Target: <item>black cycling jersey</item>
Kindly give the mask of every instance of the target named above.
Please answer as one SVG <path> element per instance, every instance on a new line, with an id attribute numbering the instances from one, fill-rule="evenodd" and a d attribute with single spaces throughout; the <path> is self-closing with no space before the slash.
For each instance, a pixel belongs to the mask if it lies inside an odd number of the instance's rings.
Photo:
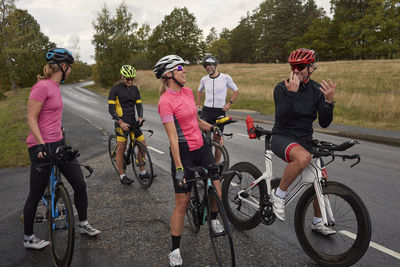
<path id="1" fill-rule="evenodd" d="M 133 125 L 136 121 L 135 112 L 135 106 L 139 117 L 143 118 L 143 109 L 142 102 L 139 91 L 137 87 L 133 85 L 128 87 L 122 82 L 111 88 L 108 99 L 109 108 L 109 112 L 113 118 L 113 119 L 117 121 L 121 119 L 126 123 Z"/>
<path id="2" fill-rule="evenodd" d="M 301 83 L 298 92 L 292 92 L 288 91 L 283 81 L 279 83 L 274 89 L 275 111 L 275 122 L 272 131 L 273 134 L 282 134 L 291 136 L 297 138 L 312 138 L 313 130 L 313 121 L 318 117 L 320 126 L 324 128 L 328 127 L 332 121 L 333 117 L 333 105 L 328 104 L 325 102 L 325 98 L 320 89 L 321 85 L 311 79 L 309 82 L 305 84 Z"/>

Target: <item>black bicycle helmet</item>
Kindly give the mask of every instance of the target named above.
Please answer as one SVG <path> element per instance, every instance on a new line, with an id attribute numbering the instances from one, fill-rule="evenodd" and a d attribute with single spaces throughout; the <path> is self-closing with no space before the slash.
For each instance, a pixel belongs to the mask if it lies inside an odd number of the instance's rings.
<path id="1" fill-rule="evenodd" d="M 53 48 L 49 50 L 46 55 L 46 59 L 48 62 L 53 61 L 57 63 L 65 62 L 69 64 L 73 64 L 74 63 L 74 59 L 71 53 L 67 49 L 61 48 Z"/>
<path id="2" fill-rule="evenodd" d="M 176 55 L 169 55 L 160 59 L 154 66 L 154 72 L 157 79 L 160 79 L 165 74 L 173 70 L 174 67 L 178 65 L 185 65 L 189 64 L 189 62 Z"/>
<path id="3" fill-rule="evenodd" d="M 218 65 L 218 61 L 215 57 L 211 55 L 207 55 L 206 58 L 205 56 L 202 62 L 204 68 L 206 68 L 208 64 L 214 64 L 212 65 L 216 66 Z"/>

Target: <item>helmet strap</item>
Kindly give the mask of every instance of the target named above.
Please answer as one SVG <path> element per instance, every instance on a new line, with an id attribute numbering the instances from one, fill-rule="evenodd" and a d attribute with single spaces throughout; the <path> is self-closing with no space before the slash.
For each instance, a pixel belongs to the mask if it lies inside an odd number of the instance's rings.
<path id="1" fill-rule="evenodd" d="M 62 76 L 61 83 L 64 83 L 65 77 L 65 72 L 61 66 L 60 66 L 58 62 L 56 63 L 59 68 L 62 72 Z"/>
<path id="2" fill-rule="evenodd" d="M 170 79 L 175 80 L 173 81 L 181 87 L 183 87 L 183 84 L 182 84 L 178 81 L 175 79 L 173 71 L 172 73 L 171 71 L 172 75 L 171 77 L 165 76 L 161 77 L 165 79 Z"/>

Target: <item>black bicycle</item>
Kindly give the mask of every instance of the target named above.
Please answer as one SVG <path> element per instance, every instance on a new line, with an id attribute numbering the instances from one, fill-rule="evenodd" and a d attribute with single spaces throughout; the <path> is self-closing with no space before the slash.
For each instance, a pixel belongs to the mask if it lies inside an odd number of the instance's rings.
<path id="1" fill-rule="evenodd" d="M 223 167 L 222 166 L 222 171 L 226 172 L 229 168 L 230 162 L 229 154 L 225 146 L 224 145 L 220 145 L 217 141 L 212 140 L 210 132 L 203 131 L 203 134 L 207 143 L 210 147 L 217 163 L 221 163 Z M 214 124 L 216 126 L 224 126 L 232 123 L 236 123 L 237 121 L 238 120 L 233 120 L 232 117 L 226 116 L 220 116 L 222 117 L 218 117 Z M 233 133 L 224 133 L 223 136 L 225 137 L 229 137 L 225 140 L 232 138 L 233 137 Z"/>
<path id="2" fill-rule="evenodd" d="M 124 170 L 126 170 L 126 167 L 132 163 L 133 172 L 136 178 L 142 187 L 146 188 L 150 187 L 153 181 L 156 176 L 153 172 L 153 167 L 150 155 L 145 145 L 136 139 L 133 133 L 136 129 L 132 129 L 126 132 L 129 137 L 129 142 L 126 143 L 129 144 L 128 150 L 124 154 Z M 109 136 L 108 146 L 110 159 L 113 166 L 118 175 L 119 175 L 118 169 L 116 163 L 116 153 L 118 145 L 116 135 L 113 134 Z M 149 175 L 149 177 L 143 178 L 140 177 L 140 171 L 146 171 Z M 141 129 L 143 133 L 143 131 L 150 133 L 149 138 L 154 134 L 152 130 Z M 132 127 L 138 127 L 140 128 L 145 120 L 142 120 L 141 125 L 137 124 Z"/>
<path id="3" fill-rule="evenodd" d="M 191 196 L 187 211 L 187 215 L 191 230 L 195 233 L 199 232 L 201 226 L 207 221 L 208 223 L 211 242 L 219 266 L 235 266 L 235 258 L 234 247 L 230 225 L 222 203 L 212 182 L 212 180 L 217 180 L 222 175 L 226 175 L 222 171 L 222 164 L 213 164 L 206 168 L 200 167 L 188 168 L 198 174 L 200 176 L 186 182 L 194 182 Z M 213 222 L 210 211 L 212 211 L 215 207 L 217 213 L 216 220 L 218 220 L 222 226 L 218 231 L 214 229 Z M 202 180 L 205 186 L 198 185 L 196 181 Z M 199 188 L 203 189 L 203 193 L 200 195 Z"/>

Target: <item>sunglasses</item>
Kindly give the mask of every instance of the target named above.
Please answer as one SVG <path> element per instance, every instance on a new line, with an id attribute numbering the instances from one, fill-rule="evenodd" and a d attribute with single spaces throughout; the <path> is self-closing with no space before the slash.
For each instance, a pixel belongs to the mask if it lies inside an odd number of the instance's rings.
<path id="1" fill-rule="evenodd" d="M 215 66 L 215 63 L 210 62 L 206 62 L 205 64 L 204 62 L 204 67 L 211 66 Z"/>
<path id="2" fill-rule="evenodd" d="M 177 66 L 171 70 L 181 71 L 185 70 L 183 68 L 183 66 L 179 65 Z"/>
<path id="3" fill-rule="evenodd" d="M 135 79 L 133 78 L 125 78 L 126 81 L 133 81 Z"/>
<path id="4" fill-rule="evenodd" d="M 297 64 L 295 65 L 291 65 L 291 70 L 293 71 L 297 69 L 298 71 L 302 71 L 303 70 L 307 67 L 309 66 L 306 64 Z"/>

